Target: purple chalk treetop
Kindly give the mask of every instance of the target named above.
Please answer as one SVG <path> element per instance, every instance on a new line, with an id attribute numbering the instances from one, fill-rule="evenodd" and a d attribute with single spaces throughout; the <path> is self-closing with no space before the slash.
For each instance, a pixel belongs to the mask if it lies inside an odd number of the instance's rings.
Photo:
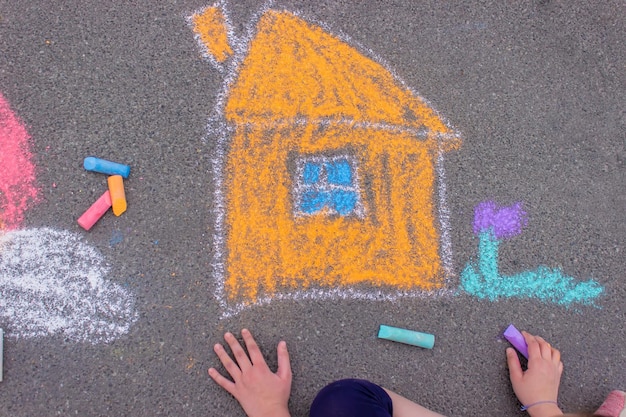
<path id="1" fill-rule="evenodd" d="M 476 205 L 474 213 L 474 232 L 477 236 L 484 232 L 491 230 L 497 239 L 501 239 L 511 237 L 520 234 L 523 228 L 527 223 L 527 217 L 526 213 L 522 208 L 522 202 L 517 202 L 510 206 L 498 207 L 496 203 L 492 201 L 486 201 Z"/>

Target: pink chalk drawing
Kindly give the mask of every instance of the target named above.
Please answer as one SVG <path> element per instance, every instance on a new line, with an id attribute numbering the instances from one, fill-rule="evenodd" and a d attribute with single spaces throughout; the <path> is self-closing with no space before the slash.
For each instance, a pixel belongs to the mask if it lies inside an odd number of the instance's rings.
<path id="1" fill-rule="evenodd" d="M 13 112 L 4 96 L 0 92 L 0 168 L 0 218 L 0 230 L 15 230 L 21 225 L 26 209 L 32 204 L 39 200 L 39 191 L 35 182 L 35 166 L 32 162 L 33 158 L 30 148 L 31 138 L 22 122 Z"/>

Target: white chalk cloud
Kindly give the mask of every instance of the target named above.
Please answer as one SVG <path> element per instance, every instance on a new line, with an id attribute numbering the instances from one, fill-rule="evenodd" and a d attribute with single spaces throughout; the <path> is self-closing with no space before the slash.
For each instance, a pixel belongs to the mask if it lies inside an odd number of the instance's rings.
<path id="1" fill-rule="evenodd" d="M 83 242 L 79 235 L 66 231 L 60 231 L 47 228 L 39 228 L 0 233 L 0 322 L 9 336 L 21 338 L 32 338 L 58 334 L 76 342 L 104 343 L 109 342 L 128 332 L 131 326 L 138 318 L 132 293 L 115 283 L 105 279 L 109 269 L 99 251 Z"/>

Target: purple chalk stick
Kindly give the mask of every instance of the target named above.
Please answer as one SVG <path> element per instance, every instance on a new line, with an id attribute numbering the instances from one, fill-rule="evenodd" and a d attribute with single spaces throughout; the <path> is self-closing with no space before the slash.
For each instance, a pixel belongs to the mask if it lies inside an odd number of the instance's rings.
<path id="1" fill-rule="evenodd" d="M 504 336 L 513 346 L 516 349 L 528 360 L 528 347 L 523 335 L 511 324 L 504 332 Z"/>

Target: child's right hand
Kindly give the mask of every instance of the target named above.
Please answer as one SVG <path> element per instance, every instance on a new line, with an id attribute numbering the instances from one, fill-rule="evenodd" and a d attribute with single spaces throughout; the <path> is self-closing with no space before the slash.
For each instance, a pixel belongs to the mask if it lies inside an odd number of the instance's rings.
<path id="1" fill-rule="evenodd" d="M 560 352 L 539 336 L 534 336 L 526 332 L 522 332 L 528 347 L 528 365 L 526 371 L 522 371 L 518 356 L 513 348 L 507 348 L 506 353 L 512 387 L 519 401 L 525 406 L 533 405 L 527 410 L 531 417 L 547 417 L 561 415 L 562 412 L 556 403 L 558 396 L 558 390 L 563 369 L 563 365 L 560 359 Z"/>

